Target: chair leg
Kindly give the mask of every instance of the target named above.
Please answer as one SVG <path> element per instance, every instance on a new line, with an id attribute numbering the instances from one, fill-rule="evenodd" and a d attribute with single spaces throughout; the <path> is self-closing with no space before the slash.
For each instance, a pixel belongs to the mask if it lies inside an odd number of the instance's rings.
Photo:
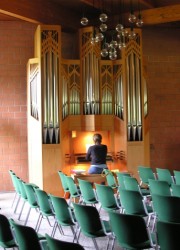
<path id="1" fill-rule="evenodd" d="M 94 245 L 96 250 L 99 250 L 97 243 L 95 239 L 96 238 L 92 238 Z"/>
<path id="2" fill-rule="evenodd" d="M 26 217 L 24 225 L 26 225 L 30 214 L 31 208 L 32 207 L 30 207 Z"/>
<path id="3" fill-rule="evenodd" d="M 154 232 L 155 228 L 156 220 L 157 218 L 155 214 L 153 221 L 153 223 L 152 227 L 151 232 Z"/>
<path id="4" fill-rule="evenodd" d="M 115 236 L 114 236 L 112 241 L 112 245 L 111 250 L 115 249 L 114 248 L 115 242 Z"/>
<path id="5" fill-rule="evenodd" d="M 76 233 L 76 229 L 75 231 L 73 226 L 70 226 L 71 229 L 74 237 L 73 236 L 73 241 L 74 243 L 76 238 L 77 242 L 78 244 L 78 239 Z"/>
<path id="6" fill-rule="evenodd" d="M 15 191 L 15 197 L 14 195 L 13 201 L 11 207 L 12 208 L 16 199 L 17 193 Z"/>
<path id="7" fill-rule="evenodd" d="M 52 225 L 51 225 L 50 221 L 48 217 L 46 217 L 48 222 L 51 228 L 52 227 L 54 226 Z"/>
<path id="8" fill-rule="evenodd" d="M 53 229 L 51 235 L 51 237 L 54 237 L 58 224 L 56 221 L 55 221 Z"/>
<path id="9" fill-rule="evenodd" d="M 21 197 L 22 196 L 19 196 L 14 210 L 14 213 L 16 213 L 18 207 Z"/>
<path id="10" fill-rule="evenodd" d="M 105 249 L 108 250 L 110 239 L 108 236 L 107 248 Z"/>
<path id="11" fill-rule="evenodd" d="M 37 222 L 36 229 L 37 233 L 38 232 L 42 221 L 43 215 L 41 213 L 38 219 L 39 223 L 39 226 L 38 224 Z"/>
<path id="12" fill-rule="evenodd" d="M 18 220 L 20 220 L 23 210 L 25 204 L 25 200 L 24 199 L 23 204 L 19 215 Z"/>

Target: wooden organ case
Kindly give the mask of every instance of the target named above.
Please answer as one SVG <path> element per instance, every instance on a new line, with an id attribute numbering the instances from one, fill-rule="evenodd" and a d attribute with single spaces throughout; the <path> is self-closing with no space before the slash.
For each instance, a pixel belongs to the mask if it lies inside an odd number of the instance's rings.
<path id="1" fill-rule="evenodd" d="M 90 141 L 84 141 L 88 133 L 100 132 L 103 136 L 103 143 L 107 144 L 111 159 L 110 169 L 126 170 L 137 174 L 137 165 L 149 165 L 149 139 L 147 105 L 147 91 L 142 62 L 142 51 L 141 30 L 136 30 L 136 39 L 127 41 L 127 46 L 121 52 L 120 60 L 102 60 L 100 55 L 101 47 L 100 43 L 91 44 L 91 39 L 93 32 L 93 27 L 81 28 L 79 33 L 80 49 L 80 60 L 68 60 L 61 57 L 61 27 L 40 25 L 37 29 L 35 35 L 35 49 L 34 58 L 28 60 L 27 71 L 28 79 L 27 83 L 28 109 L 28 147 L 29 181 L 35 183 L 45 190 L 55 194 L 62 194 L 62 189 L 57 172 L 59 169 L 70 175 L 71 169 L 78 166 L 76 161 L 78 155 L 85 154 L 87 145 L 91 143 Z"/>

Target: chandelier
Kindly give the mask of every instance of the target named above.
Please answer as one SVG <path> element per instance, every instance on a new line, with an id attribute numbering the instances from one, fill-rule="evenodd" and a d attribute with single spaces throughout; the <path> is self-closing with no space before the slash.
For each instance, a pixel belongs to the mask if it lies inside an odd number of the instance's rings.
<path id="1" fill-rule="evenodd" d="M 124 27 L 122 20 L 122 9 L 124 5 L 123 0 L 120 0 L 121 17 L 119 21 L 113 29 L 108 29 L 107 20 L 108 22 L 108 16 L 103 10 L 102 12 L 99 16 L 100 25 L 98 27 L 94 27 L 94 31 L 91 39 L 91 43 L 93 44 L 101 42 L 101 57 L 106 58 L 107 56 L 111 60 L 116 60 L 118 56 L 118 50 L 122 51 L 121 50 L 126 47 L 126 43 L 128 39 L 134 39 L 136 38 L 136 34 L 134 30 L 134 27 L 139 27 L 139 28 L 143 26 L 143 20 L 141 14 L 140 8 L 140 4 L 139 0 L 136 0 L 138 5 L 138 15 L 137 17 L 134 13 L 134 0 L 130 0 L 130 11 L 128 19 L 130 26 L 130 31 Z M 81 25 L 86 26 L 88 25 L 89 21 L 87 17 L 83 16 L 81 19 Z M 110 36 L 110 40 L 108 42 L 108 40 Z"/>

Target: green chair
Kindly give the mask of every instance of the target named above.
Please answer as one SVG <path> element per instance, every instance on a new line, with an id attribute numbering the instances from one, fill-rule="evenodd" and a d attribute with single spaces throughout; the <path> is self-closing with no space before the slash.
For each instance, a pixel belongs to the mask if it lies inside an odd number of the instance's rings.
<path id="1" fill-rule="evenodd" d="M 174 170 L 173 173 L 174 171 L 174 175 L 175 183 L 179 185 L 180 185 L 180 171 Z"/>
<path id="2" fill-rule="evenodd" d="M 57 229 L 58 228 L 61 234 L 62 232 L 63 234 L 62 227 L 70 227 L 71 231 L 72 229 L 73 237 L 73 243 L 76 238 L 76 222 L 74 217 L 73 216 L 72 208 L 69 206 L 65 198 L 60 197 L 52 195 L 50 195 L 50 197 L 54 211 L 55 217 L 55 222 L 54 229 L 51 236 L 54 237 Z"/>
<path id="3" fill-rule="evenodd" d="M 156 214 L 157 220 L 160 221 L 171 222 L 176 223 L 180 223 L 180 197 L 170 196 L 159 195 L 153 194 L 152 197 L 152 203 L 153 209 Z"/>
<path id="4" fill-rule="evenodd" d="M 10 223 L 13 231 L 14 233 L 15 239 L 17 243 L 18 247 L 19 250 L 45 250 L 49 248 L 47 248 L 47 244 L 45 238 L 45 237 L 42 236 L 40 239 L 34 228 L 27 226 L 21 225 L 17 223 L 12 219 L 10 219 Z"/>
<path id="5" fill-rule="evenodd" d="M 18 180 L 21 179 L 16 175 L 12 175 L 12 177 L 14 181 L 16 189 L 17 196 L 18 196 L 16 204 L 14 209 L 14 213 L 16 213 L 17 210 L 21 199 L 21 190 L 20 189 Z"/>
<path id="6" fill-rule="evenodd" d="M 138 215 L 144 218 L 147 218 L 147 226 L 151 225 L 150 224 L 151 218 L 154 214 L 152 207 L 147 204 L 143 198 L 139 191 L 134 191 L 122 189 L 119 189 L 120 199 L 121 205 L 123 209 L 123 212 L 127 214 Z"/>
<path id="7" fill-rule="evenodd" d="M 104 169 L 102 174 L 105 174 L 106 178 L 107 185 L 108 185 L 114 189 L 117 189 L 117 185 L 115 177 L 113 172 L 107 169 Z"/>
<path id="8" fill-rule="evenodd" d="M 138 166 L 138 173 L 140 180 L 140 186 L 144 185 L 148 186 L 149 182 L 149 179 L 156 179 L 156 176 L 152 169 L 153 168 L 142 166 Z"/>
<path id="9" fill-rule="evenodd" d="M 46 218 L 50 226 L 54 228 L 54 225 L 51 225 L 49 218 L 49 217 L 53 217 L 54 219 L 54 212 L 51 205 L 49 195 L 43 190 L 39 189 L 35 189 L 34 188 L 37 199 L 37 202 L 39 206 L 39 210 L 40 214 L 36 228 L 35 228 L 38 233 L 43 217 L 44 218 Z"/>
<path id="10" fill-rule="evenodd" d="M 27 195 L 25 190 L 24 185 L 25 182 L 19 178 L 17 178 L 17 182 L 19 187 L 21 199 L 23 202 L 19 215 L 18 220 L 20 220 L 22 214 L 25 204 L 27 201 L 28 200 Z"/>
<path id="11" fill-rule="evenodd" d="M 123 249 L 127 249 L 136 250 L 153 248 L 155 244 L 153 243 L 150 232 L 149 231 L 146 226 L 146 224 L 144 220 L 141 216 L 135 215 L 124 214 L 112 212 L 109 212 L 110 223 L 114 234 L 118 243 Z"/>
<path id="12" fill-rule="evenodd" d="M 161 250 L 175 250 L 179 249 L 180 243 L 180 223 L 174 223 L 158 221 L 157 224 L 157 237 L 156 235 L 157 240 L 157 244 Z"/>
<path id="13" fill-rule="evenodd" d="M 75 202 L 78 198 L 79 203 L 81 200 L 81 196 L 80 189 L 79 189 L 71 176 L 65 176 L 66 178 L 67 184 L 69 189 L 70 195 L 70 204 L 73 200 Z"/>
<path id="14" fill-rule="evenodd" d="M 93 205 L 98 204 L 98 201 L 96 197 L 95 191 L 93 187 L 93 184 L 90 182 L 85 180 L 79 179 L 78 178 L 79 187 L 81 192 L 82 198 L 82 202 L 85 204 L 89 204 Z"/>
<path id="15" fill-rule="evenodd" d="M 56 239 L 52 237 L 47 234 L 45 234 L 49 250 L 84 250 L 84 249 L 80 244 L 76 243 L 68 242 L 57 239 Z"/>
<path id="16" fill-rule="evenodd" d="M 92 238 L 94 245 L 95 249 L 98 250 L 98 245 L 96 241 L 96 238 L 101 237 L 108 237 L 107 249 L 108 249 L 109 243 L 109 239 L 111 235 L 112 235 L 110 226 L 108 221 L 101 220 L 100 217 L 98 210 L 97 211 L 96 207 L 90 206 L 74 203 L 73 206 L 74 206 L 74 210 L 75 216 L 77 220 L 79 227 L 78 240 L 81 232 L 87 237 L 88 237 Z"/>
<path id="17" fill-rule="evenodd" d="M 168 183 L 170 187 L 173 182 L 174 184 L 174 179 L 169 170 L 170 169 L 166 169 L 156 168 L 158 180 L 163 181 L 169 182 Z"/>
<path id="18" fill-rule="evenodd" d="M 11 230 L 11 226 L 8 219 L 5 215 L 1 214 L 0 215 L 0 247 L 4 248 L 2 249 L 13 248 L 13 249 L 17 248 L 17 245 L 15 241 Z"/>
<path id="19" fill-rule="evenodd" d="M 98 200 L 101 206 L 106 212 L 114 210 L 119 211 L 121 210 L 121 207 L 114 193 L 114 191 L 112 187 L 100 184 L 95 183 L 95 186 Z"/>
<path id="20" fill-rule="evenodd" d="M 172 182 L 171 188 L 172 196 L 175 196 L 180 197 L 180 185 L 173 183 Z"/>
<path id="21" fill-rule="evenodd" d="M 151 180 L 150 178 L 149 183 L 149 187 L 151 195 L 155 194 L 167 196 L 171 196 L 171 190 L 169 185 L 168 182 L 164 181 L 156 180 Z"/>
<path id="22" fill-rule="evenodd" d="M 58 171 L 58 175 L 59 175 L 62 187 L 64 191 L 64 198 L 65 198 L 67 193 L 69 193 L 69 188 L 66 180 L 66 176 L 62 171 Z"/>
<path id="23" fill-rule="evenodd" d="M 27 183 L 25 183 L 23 184 L 27 195 L 27 199 L 29 207 L 29 210 L 28 210 L 24 225 L 28 225 L 27 224 L 30 214 L 32 208 L 38 210 L 39 212 L 39 205 L 38 205 L 35 193 L 35 192 L 34 188 L 35 189 L 33 184 Z M 39 218 L 35 227 L 36 228 L 38 224 Z"/>
<path id="24" fill-rule="evenodd" d="M 16 182 L 15 177 L 16 179 L 16 174 L 11 170 L 9 170 L 9 172 L 12 182 L 15 192 L 15 195 L 12 203 L 12 207 L 11 205 L 12 208 L 14 204 L 17 196 L 20 196 L 18 195 L 20 191 L 19 192 L 19 188 Z"/>
<path id="25" fill-rule="evenodd" d="M 136 178 L 127 176 L 125 176 L 123 177 L 124 181 L 125 189 L 128 190 L 134 191 L 138 191 L 140 192 L 142 196 L 147 197 L 151 196 L 150 195 L 150 194 L 149 190 L 145 188 L 141 188 Z"/>
<path id="26" fill-rule="evenodd" d="M 118 184 L 120 188 L 124 188 L 125 190 L 124 179 L 123 177 L 126 176 L 131 177 L 130 173 L 122 172 L 118 172 L 116 173 L 117 177 Z"/>

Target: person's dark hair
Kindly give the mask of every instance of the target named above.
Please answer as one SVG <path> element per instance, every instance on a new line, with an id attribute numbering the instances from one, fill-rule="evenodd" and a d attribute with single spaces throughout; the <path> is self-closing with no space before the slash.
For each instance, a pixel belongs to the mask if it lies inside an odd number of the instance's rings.
<path id="1" fill-rule="evenodd" d="M 101 134 L 94 134 L 93 137 L 94 142 L 97 143 L 101 143 L 102 139 L 102 138 Z"/>

